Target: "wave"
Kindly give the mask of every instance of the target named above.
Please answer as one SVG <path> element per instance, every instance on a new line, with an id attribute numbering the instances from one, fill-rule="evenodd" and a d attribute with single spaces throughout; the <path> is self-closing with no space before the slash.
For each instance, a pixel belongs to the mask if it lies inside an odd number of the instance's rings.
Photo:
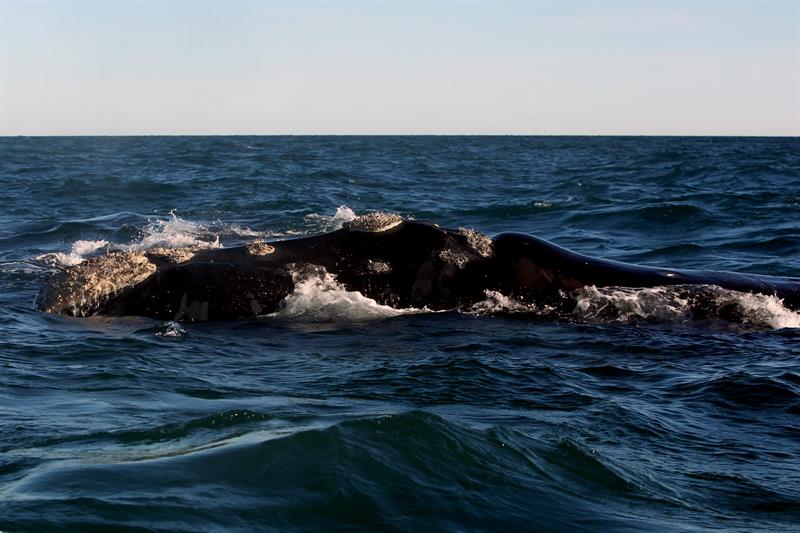
<path id="1" fill-rule="evenodd" d="M 679 481 L 668 480 L 650 460 L 620 460 L 615 445 L 587 444 L 580 434 L 562 427 L 556 433 L 499 423 L 477 426 L 429 411 L 379 412 L 356 418 L 287 417 L 243 408 L 210 413 L 180 422 L 88 434 L 55 443 L 51 459 L 38 467 L 22 456 L 8 468 L 14 479 L 3 490 L 4 523 L 13 530 L 44 529 L 57 522 L 60 527 L 76 528 L 84 523 L 107 529 L 120 526 L 191 531 L 199 525 L 230 529 L 449 529 L 467 524 L 472 529 L 522 528 L 536 522 L 544 530 L 641 530 L 656 516 L 661 530 L 683 530 L 706 519 L 708 505 L 719 505 L 718 478 L 725 475 L 725 490 L 737 498 L 734 508 L 744 505 L 798 509 L 794 495 L 753 478 L 698 469 L 691 461 L 678 469 L 687 476 Z M 612 408 L 609 412 L 592 413 L 597 423 L 646 431 L 645 436 L 676 435 L 677 428 L 645 414 Z M 775 516 L 775 526 L 786 525 L 791 518 Z"/>
<path id="2" fill-rule="evenodd" d="M 674 385 L 666 392 L 673 396 L 688 400 L 714 403 L 718 406 L 739 412 L 745 409 L 751 409 L 761 413 L 769 409 L 796 410 L 800 396 L 800 389 L 796 374 L 786 373 L 781 376 L 759 376 L 740 370 L 712 379 L 695 380 Z M 775 428 L 776 435 L 782 428 Z"/>
<path id="3" fill-rule="evenodd" d="M 212 416 L 178 426 L 165 426 L 162 430 L 129 431 L 112 437 L 129 449 L 209 430 L 232 431 L 242 424 L 266 427 L 209 448 L 196 448 L 148 459 L 128 459 L 110 454 L 76 462 L 56 462 L 26 475 L 5 491 L 6 505 L 21 502 L 22 516 L 12 516 L 12 524 L 24 530 L 44 519 L 61 520 L 60 527 L 84 519 L 108 527 L 117 524 L 186 529 L 198 523 L 229 527 L 338 528 L 357 525 L 369 529 L 443 529 L 464 522 L 480 529 L 529 524 L 532 516 L 553 529 L 577 529 L 588 521 L 614 529 L 637 522 L 603 510 L 602 502 L 632 495 L 642 500 L 659 500 L 648 480 L 624 469 L 599 453 L 569 439 L 536 439 L 511 428 L 475 429 L 420 410 L 317 425 L 297 425 L 293 429 L 269 430 L 273 418 L 245 411 Z M 49 507 L 46 514 L 26 514 L 40 505 Z M 68 509 L 81 499 L 81 517 Z"/>
<path id="4" fill-rule="evenodd" d="M 569 215 L 569 222 L 576 225 L 588 221 L 596 224 L 600 221 L 609 224 L 629 225 L 631 220 L 635 220 L 640 224 L 656 226 L 666 224 L 696 225 L 708 221 L 714 220 L 715 216 L 713 212 L 706 208 L 688 203 L 670 202 L 662 202 L 655 205 L 617 206 L 610 208 L 599 208 L 592 210 L 582 210 Z"/>

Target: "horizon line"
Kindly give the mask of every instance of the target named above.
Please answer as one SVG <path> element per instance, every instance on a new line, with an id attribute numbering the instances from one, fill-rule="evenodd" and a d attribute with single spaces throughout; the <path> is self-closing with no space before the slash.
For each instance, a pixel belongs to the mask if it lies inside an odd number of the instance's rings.
<path id="1" fill-rule="evenodd" d="M 0 138 L 20 138 L 77 137 L 695 137 L 702 138 L 714 137 L 718 138 L 733 137 L 768 138 L 800 138 L 800 132 L 796 134 L 769 134 L 689 133 L 596 133 L 111 133 L 95 134 L 91 133 L 71 134 L 0 134 Z"/>

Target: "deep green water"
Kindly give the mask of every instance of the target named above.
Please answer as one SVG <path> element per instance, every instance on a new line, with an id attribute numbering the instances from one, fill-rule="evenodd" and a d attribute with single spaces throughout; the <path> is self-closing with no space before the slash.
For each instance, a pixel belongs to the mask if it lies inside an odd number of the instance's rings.
<path id="1" fill-rule="evenodd" d="M 748 314 L 742 323 L 691 321 L 641 292 L 593 301 L 607 311 L 554 322 L 458 313 L 407 314 L 377 319 L 368 302 L 343 298 L 333 290 L 305 296 L 308 314 L 244 322 L 180 325 L 135 318 L 77 319 L 40 314 L 32 308 L 36 292 L 53 270 L 109 248 L 201 244 L 228 246 L 260 238 L 283 238 L 331 229 L 347 217 L 379 209 L 485 232 L 525 231 L 589 255 L 653 265 L 800 276 L 800 140 L 740 138 L 422 137 L 150 137 L 142 138 L 0 138 L 0 529 L 11 531 L 66 529 L 231 530 L 273 529 L 454 530 L 793 530 L 800 521 L 800 316 L 770 297 L 741 301 Z"/>

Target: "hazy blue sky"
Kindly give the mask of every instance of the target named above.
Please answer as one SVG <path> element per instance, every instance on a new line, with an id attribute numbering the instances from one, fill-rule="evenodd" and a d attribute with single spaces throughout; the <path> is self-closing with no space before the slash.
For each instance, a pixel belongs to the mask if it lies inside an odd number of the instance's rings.
<path id="1" fill-rule="evenodd" d="M 0 134 L 245 134 L 308 133 L 737 134 L 800 135 L 800 0 L 777 2 L 518 2 L 496 3 L 365 2 L 287 3 L 261 2 L 23 2 L 0 0 Z"/>

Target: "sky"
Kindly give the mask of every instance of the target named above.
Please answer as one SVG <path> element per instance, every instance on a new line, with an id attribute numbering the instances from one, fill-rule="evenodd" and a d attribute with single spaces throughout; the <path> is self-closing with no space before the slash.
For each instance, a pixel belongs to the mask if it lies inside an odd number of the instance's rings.
<path id="1" fill-rule="evenodd" d="M 800 135 L 800 0 L 770 1 L 482 2 L 271 2 L 262 1 L 92 2 L 0 0 L 0 135 L 269 134 L 469 134 Z"/>

